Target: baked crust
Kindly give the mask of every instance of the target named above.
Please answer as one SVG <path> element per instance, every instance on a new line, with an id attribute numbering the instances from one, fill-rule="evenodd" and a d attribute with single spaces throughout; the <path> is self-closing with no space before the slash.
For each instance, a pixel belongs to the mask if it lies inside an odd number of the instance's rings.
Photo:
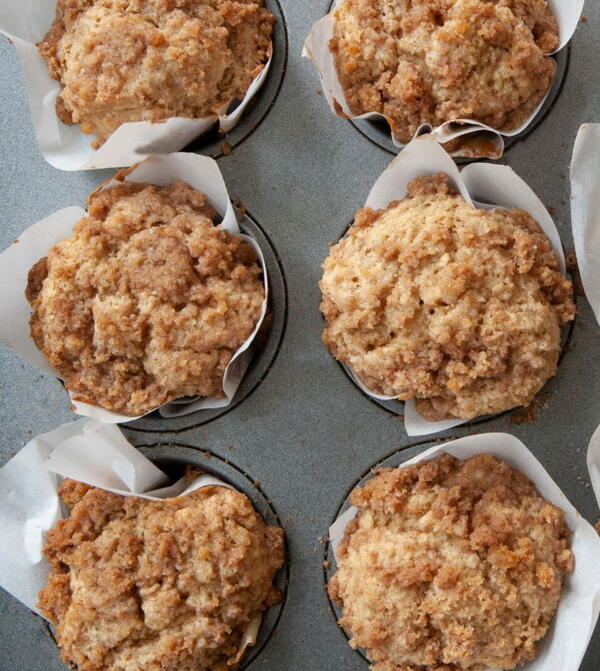
<path id="1" fill-rule="evenodd" d="M 265 525 L 244 494 L 219 486 L 206 487 L 182 497 L 156 501 L 121 496 L 66 479 L 59 491 L 72 512 L 48 532 L 44 552 L 51 565 L 50 579 L 39 595 L 39 609 L 54 625 L 63 660 L 83 671 L 201 671 L 223 671 L 234 668 L 244 633 L 251 619 L 282 598 L 273 581 L 284 560 L 283 529 Z"/>
<path id="2" fill-rule="evenodd" d="M 555 73 L 555 61 L 548 56 L 559 44 L 557 23 L 545 0 L 343 0 L 335 12 L 335 25 L 330 47 L 348 106 L 354 115 L 377 112 L 387 117 L 396 139 L 407 144 L 422 124 L 438 125 L 456 119 L 473 119 L 503 131 L 515 129 L 531 115 L 549 88 Z"/>
<path id="3" fill-rule="evenodd" d="M 338 360 L 351 367 L 371 391 L 405 400 L 415 398 L 418 411 L 430 421 L 454 417 L 466 419 L 499 412 L 528 403 L 556 371 L 560 345 L 560 325 L 574 318 L 571 283 L 561 274 L 558 259 L 537 223 L 524 210 L 487 210 L 474 208 L 448 186 L 447 174 L 416 178 L 408 187 L 408 197 L 377 212 L 369 208 L 359 210 L 345 238 L 333 246 L 323 265 L 321 309 L 327 321 L 323 336 L 324 343 Z"/>
<path id="4" fill-rule="evenodd" d="M 99 147 L 123 123 L 134 121 L 160 121 L 172 117 L 200 118 L 212 115 L 232 100 L 243 98 L 251 82 L 260 72 L 268 58 L 274 17 L 263 5 L 263 0 L 58 0 L 55 21 L 37 48 L 47 62 L 50 76 L 59 81 L 61 88 L 56 107 L 59 118 L 66 124 L 79 123 L 83 132 L 97 134 L 92 146 Z"/>
<path id="5" fill-rule="evenodd" d="M 26 295 L 33 309 L 30 321 L 32 338 L 77 400 L 131 416 L 143 414 L 173 399 L 188 396 L 223 396 L 222 379 L 233 354 L 252 333 L 260 316 L 265 293 L 255 252 L 246 241 L 214 226 L 215 212 L 204 195 L 181 181 L 165 187 L 127 182 L 95 191 L 88 197 L 88 215 L 75 225 L 73 237 L 58 243 L 30 272 Z"/>
<path id="6" fill-rule="evenodd" d="M 536 643 L 545 635 L 559 602 L 564 575 L 572 570 L 574 557 L 570 549 L 571 535 L 565 523 L 563 511 L 543 499 L 526 476 L 491 455 L 482 454 L 461 462 L 448 454 L 407 467 L 383 470 L 351 494 L 351 503 L 358 508 L 358 515 L 348 526 L 338 553 L 337 571 L 327 587 L 344 612 L 339 622 L 351 636 L 350 645 L 364 648 L 374 671 L 483 671 L 488 668 L 512 669 L 536 656 Z"/>

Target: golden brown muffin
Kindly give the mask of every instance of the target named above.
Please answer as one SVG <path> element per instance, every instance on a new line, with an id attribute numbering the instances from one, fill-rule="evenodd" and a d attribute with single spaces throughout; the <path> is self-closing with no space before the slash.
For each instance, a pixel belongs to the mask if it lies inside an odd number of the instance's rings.
<path id="1" fill-rule="evenodd" d="M 504 131 L 517 128 L 530 116 L 549 88 L 555 72 L 555 61 L 548 56 L 559 44 L 557 23 L 545 0 L 343 0 L 335 12 L 334 34 L 330 44 L 339 78 L 350 110 L 355 115 L 376 111 L 386 117 L 396 138 L 403 143 L 409 142 L 419 126 L 426 123 L 435 126 L 456 119 L 472 119 Z"/>
<path id="2" fill-rule="evenodd" d="M 273 584 L 277 570 L 284 564 L 283 529 L 266 526 L 244 494 L 219 486 L 204 487 L 186 496 L 157 501 L 117 495 L 66 479 L 59 493 L 72 512 L 48 532 L 44 552 L 51 565 L 50 579 L 39 595 L 39 609 L 54 625 L 63 660 L 83 671 L 225 671 L 235 666 L 244 633 L 253 617 L 281 600 L 280 592 Z"/>
<path id="3" fill-rule="evenodd" d="M 372 671 L 483 671 L 488 668 L 512 669 L 536 656 L 536 642 L 544 636 L 558 606 L 564 575 L 572 570 L 574 557 L 570 549 L 571 535 L 565 523 L 563 511 L 541 498 L 533 484 L 522 474 L 491 455 L 482 454 L 461 462 L 448 454 L 407 467 L 384 470 L 350 495 L 351 503 L 358 508 L 358 516 L 348 525 L 338 552 L 337 570 L 327 589 L 344 611 L 340 623 L 350 635 L 352 648 L 363 648 L 372 663 Z"/>
<path id="4" fill-rule="evenodd" d="M 214 212 L 204 195 L 181 181 L 165 187 L 127 182 L 91 193 L 88 199 L 88 215 L 75 225 L 73 236 L 55 245 L 31 270 L 26 294 L 33 310 L 30 322 L 32 338 L 77 400 L 131 416 L 145 413 L 173 399 L 188 396 L 223 396 L 223 374 L 233 355 L 253 331 L 260 316 L 265 293 L 255 252 L 246 241 L 214 226 Z"/>
<path id="5" fill-rule="evenodd" d="M 405 400 L 415 397 L 417 410 L 430 421 L 454 417 L 467 419 L 527 404 L 556 371 L 560 344 L 560 325 L 574 318 L 571 283 L 561 274 L 558 259 L 538 224 L 525 211 L 500 209 L 489 211 L 474 208 L 449 187 L 447 174 L 416 178 L 408 187 L 408 197 L 381 210 L 359 209 L 346 237 L 332 247 L 323 265 L 321 309 L 327 321 L 322 340 L 335 357 L 351 368 L 371 391 Z"/>
<path id="6" fill-rule="evenodd" d="M 96 133 L 93 147 L 98 147 L 123 123 L 142 120 L 159 121 L 171 117 L 202 118 L 213 114 L 230 101 L 243 98 L 251 82 L 263 68 L 268 56 L 274 17 L 263 5 L 263 0 L 58 0 L 55 21 L 38 48 L 48 64 L 50 76 L 61 83 L 61 91 L 57 101 L 57 114 L 65 124 L 79 123 L 84 133 Z"/>

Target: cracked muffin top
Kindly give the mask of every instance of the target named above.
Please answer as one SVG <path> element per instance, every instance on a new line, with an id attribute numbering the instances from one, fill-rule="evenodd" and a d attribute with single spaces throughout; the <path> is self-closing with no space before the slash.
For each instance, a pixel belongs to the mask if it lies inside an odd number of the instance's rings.
<path id="1" fill-rule="evenodd" d="M 488 668 L 512 669 L 536 656 L 536 643 L 545 635 L 559 603 L 564 576 L 572 570 L 571 534 L 565 523 L 563 511 L 541 497 L 532 483 L 521 473 L 491 455 L 482 454 L 463 461 L 446 454 L 428 462 L 382 471 L 351 493 L 350 502 L 359 509 L 357 517 L 348 524 L 338 552 L 337 569 L 327 589 L 343 611 L 340 623 L 351 637 L 351 647 L 362 648 L 372 662 L 372 671 L 483 671 Z"/>
<path id="2" fill-rule="evenodd" d="M 334 14 L 336 20 L 330 47 L 348 106 L 355 116 L 375 111 L 386 117 L 396 138 L 407 144 L 422 124 L 438 125 L 456 119 L 472 119 L 504 131 L 515 129 L 531 115 L 549 88 L 555 73 L 555 61 L 547 55 L 559 46 L 557 23 L 545 0 L 342 0 Z"/>
<path id="3" fill-rule="evenodd" d="M 233 355 L 254 330 L 261 313 L 265 292 L 255 251 L 247 241 L 215 226 L 213 219 L 216 214 L 204 195 L 181 181 L 164 187 L 127 182 L 94 191 L 88 199 L 88 215 L 75 225 L 73 236 L 59 243 L 30 270 L 26 295 L 33 309 L 30 321 L 31 335 L 75 399 L 129 416 L 142 415 L 173 399 L 188 396 L 223 396 L 223 375 Z"/>
<path id="4" fill-rule="evenodd" d="M 409 185 L 407 198 L 378 211 L 367 208 L 359 210 L 345 238 L 332 246 L 323 266 L 321 309 L 327 321 L 322 340 L 335 357 L 351 368 L 371 391 L 403 400 L 414 398 L 418 412 L 430 421 L 453 417 L 467 419 L 526 405 L 556 371 L 560 345 L 560 326 L 574 317 L 571 282 L 562 275 L 556 254 L 537 223 L 525 211 L 498 209 L 487 211 L 473 207 L 452 189 L 445 174 L 417 178 Z"/>
<path id="5" fill-rule="evenodd" d="M 279 527 L 265 525 L 244 494 L 224 487 L 209 486 L 182 497 L 154 501 L 133 497 L 125 497 L 65 479 L 59 492 L 71 513 L 48 532 L 44 550 L 51 567 L 48 583 L 39 594 L 39 609 L 54 625 L 63 660 L 81 671 L 202 671 L 223 671 L 236 667 L 243 653 L 243 638 L 252 620 L 270 606 L 280 601 L 282 595 L 272 582 L 284 561 L 283 532 Z"/>
<path id="6" fill-rule="evenodd" d="M 234 99 L 242 99 L 252 81 L 262 69 L 268 58 L 274 16 L 264 7 L 263 0 L 58 0 L 55 21 L 38 47 L 47 62 L 50 76 L 60 82 L 61 88 L 56 105 L 58 117 L 66 124 L 80 123 L 81 131 L 97 135 L 92 146 L 99 147 L 123 123 L 135 121 L 159 121 L 172 117 L 200 118 L 210 116 Z"/>

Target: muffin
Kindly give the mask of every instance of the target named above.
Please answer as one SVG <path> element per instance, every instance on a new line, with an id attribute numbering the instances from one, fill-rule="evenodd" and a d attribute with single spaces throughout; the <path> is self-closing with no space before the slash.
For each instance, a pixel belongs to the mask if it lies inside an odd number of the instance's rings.
<path id="1" fill-rule="evenodd" d="M 48 532 L 44 552 L 51 566 L 48 582 L 39 595 L 39 610 L 53 624 L 63 660 L 81 671 L 162 671 L 170 669 L 181 671 L 220 670 L 235 668 L 240 660 L 244 635 L 253 618 L 282 599 L 272 581 L 284 561 L 283 530 L 265 525 L 244 494 L 221 486 L 208 486 L 181 497 L 155 501 L 133 497 L 125 497 L 65 479 L 59 492 L 71 513 Z"/>
<path id="2" fill-rule="evenodd" d="M 385 116 L 397 141 L 407 144 L 422 124 L 438 125 L 457 119 L 472 119 L 504 132 L 518 127 L 531 115 L 550 87 L 556 68 L 554 60 L 547 55 L 559 46 L 557 22 L 545 0 L 389 0 L 382 2 L 367 0 L 342 0 L 334 14 L 334 30 L 330 45 L 339 79 L 349 108 L 354 116 L 376 111 Z"/>
<path id="3" fill-rule="evenodd" d="M 561 273 L 558 258 L 537 223 L 524 210 L 484 210 L 473 207 L 451 188 L 446 174 L 417 178 L 409 185 L 406 199 L 393 202 L 384 210 L 360 209 L 345 238 L 333 246 L 323 265 L 321 309 L 327 321 L 322 340 L 336 358 L 352 369 L 370 391 L 404 400 L 415 398 L 418 412 L 430 421 L 452 418 L 468 419 L 526 405 L 556 371 L 560 345 L 560 326 L 575 317 L 571 283 Z"/>
<path id="4" fill-rule="evenodd" d="M 97 135 L 92 147 L 99 147 L 123 123 L 137 121 L 161 121 L 171 117 L 203 118 L 216 113 L 232 100 L 243 98 L 250 84 L 263 68 L 268 58 L 274 17 L 264 6 L 263 0 L 115 0 L 58 0 L 55 19 L 50 29 L 38 46 L 40 53 L 47 62 L 50 76 L 60 82 L 61 89 L 56 104 L 57 115 L 66 124 L 80 123 L 81 131 Z"/>
<path id="5" fill-rule="evenodd" d="M 348 524 L 338 552 L 337 569 L 327 588 L 344 613 L 339 622 L 351 637 L 350 646 L 364 649 L 375 671 L 483 671 L 487 669 L 512 669 L 536 656 L 536 644 L 546 633 L 558 605 L 565 575 L 571 571 L 575 560 L 570 549 L 571 537 L 561 510 L 542 498 L 527 477 L 493 456 L 484 454 L 462 461 L 445 454 L 436 459 L 401 468 L 386 469 L 352 492 L 350 502 L 359 509 L 357 517 Z"/>
<path id="6" fill-rule="evenodd" d="M 251 334 L 260 318 L 265 292 L 255 251 L 246 241 L 214 226 L 215 212 L 204 195 L 181 181 L 164 187 L 140 183 L 127 182 L 94 191 L 88 199 L 88 215 L 75 224 L 73 236 L 55 245 L 29 272 L 26 296 L 32 307 L 31 336 L 75 399 L 129 416 L 142 415 L 171 400 L 193 395 L 223 397 L 223 374 L 233 355 Z"/>

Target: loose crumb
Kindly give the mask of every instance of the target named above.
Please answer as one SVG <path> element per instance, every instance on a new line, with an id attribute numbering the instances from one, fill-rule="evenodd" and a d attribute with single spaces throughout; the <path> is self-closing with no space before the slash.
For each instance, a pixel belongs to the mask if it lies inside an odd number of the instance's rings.
<path id="1" fill-rule="evenodd" d="M 576 253 L 574 250 L 568 250 L 565 255 L 566 259 L 566 266 L 568 270 L 573 278 L 573 283 L 576 295 L 579 297 L 585 296 L 585 293 L 578 264 Z"/>
<path id="2" fill-rule="evenodd" d="M 540 411 L 548 407 L 548 404 L 551 397 L 551 392 L 542 392 L 535 397 L 527 406 L 517 409 L 511 413 L 511 423 L 518 424 L 531 423 L 537 420 L 538 415 Z"/>

